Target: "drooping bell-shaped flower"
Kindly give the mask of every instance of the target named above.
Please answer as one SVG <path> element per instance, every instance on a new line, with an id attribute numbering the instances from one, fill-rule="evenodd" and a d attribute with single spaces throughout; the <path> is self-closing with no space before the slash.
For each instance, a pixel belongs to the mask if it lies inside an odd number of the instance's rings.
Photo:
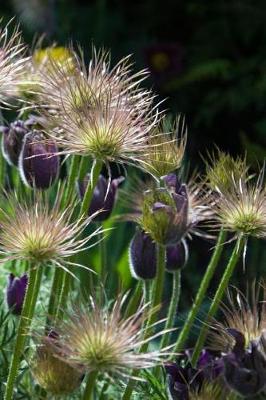
<path id="1" fill-rule="evenodd" d="M 184 267 L 186 264 L 188 260 L 188 249 L 187 244 L 180 241 L 180 242 L 173 246 L 168 246 L 166 249 L 166 268 L 168 272 L 174 272 Z"/>
<path id="2" fill-rule="evenodd" d="M 129 251 L 129 257 L 130 269 L 132 274 L 134 278 L 139 279 L 147 280 L 148 279 L 154 279 L 156 275 L 156 246 L 150 236 L 141 230 L 137 230 L 137 231 L 131 241 Z"/>
<path id="3" fill-rule="evenodd" d="M 56 144 L 51 139 L 47 140 L 41 131 L 34 130 L 26 135 L 23 141 L 23 146 L 20 154 L 19 163 L 20 174 L 22 179 L 27 186 L 34 187 L 38 189 L 47 189 L 52 185 L 58 176 L 60 163 Z"/>
<path id="4" fill-rule="evenodd" d="M 9 275 L 7 290 L 6 295 L 6 296 L 8 308 L 9 308 L 11 312 L 19 316 L 22 310 L 22 309 L 28 282 L 28 278 L 27 274 L 25 274 L 20 277 L 16 277 L 12 274 Z"/>
<path id="5" fill-rule="evenodd" d="M 18 166 L 18 162 L 23 143 L 23 139 L 25 135 L 29 132 L 29 127 L 27 121 L 17 120 L 13 122 L 8 126 L 0 126 L 0 132 L 2 132 L 2 151 L 3 155 L 7 162 L 11 165 Z"/>
<path id="6" fill-rule="evenodd" d="M 94 221 L 103 221 L 109 218 L 113 210 L 115 203 L 117 191 L 119 184 L 125 179 L 122 176 L 118 178 L 111 180 L 110 184 L 106 178 L 102 175 L 100 175 L 96 186 L 94 190 L 88 213 L 89 217 L 90 216 L 101 210 L 101 212 L 95 216 Z M 78 182 L 78 186 L 80 197 L 83 198 L 87 187 L 90 181 L 90 177 L 91 176 L 87 175 L 83 182 Z"/>

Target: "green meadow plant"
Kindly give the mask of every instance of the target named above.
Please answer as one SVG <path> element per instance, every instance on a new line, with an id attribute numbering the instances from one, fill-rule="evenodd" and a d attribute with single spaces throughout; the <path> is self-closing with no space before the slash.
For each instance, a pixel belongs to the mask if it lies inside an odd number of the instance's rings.
<path id="1" fill-rule="evenodd" d="M 254 283 L 251 302 L 237 289 L 224 299 L 234 273 L 243 256 L 244 264 L 250 236 L 257 240 L 264 239 L 266 234 L 266 198 L 264 166 L 259 174 L 251 173 L 245 157 L 234 158 L 218 150 L 206 157 L 206 172 L 201 175 L 193 173 L 189 180 L 184 177 L 186 146 L 188 133 L 184 118 L 178 115 L 173 124 L 160 106 L 153 91 L 141 87 L 148 71 L 135 72 L 129 56 L 112 66 L 110 53 L 93 48 L 89 62 L 83 50 L 52 45 L 45 49 L 40 41 L 32 51 L 24 45 L 18 28 L 0 27 L 0 104 L 5 123 L 0 127 L 2 148 L 0 159 L 0 285 L 6 300 L 0 298 L 0 398 L 5 400 L 58 398 L 92 400 L 123 399 L 217 400 L 221 399 L 234 400 L 266 395 L 266 374 L 265 293 Z M 181 313 L 182 281 L 186 278 L 194 235 L 211 241 L 210 259 L 196 293 L 191 293 L 191 304 L 182 326 L 177 321 Z M 198 336 L 188 350 L 194 330 L 214 276 L 219 279 Z M 12 121 L 7 107 L 18 113 Z"/>

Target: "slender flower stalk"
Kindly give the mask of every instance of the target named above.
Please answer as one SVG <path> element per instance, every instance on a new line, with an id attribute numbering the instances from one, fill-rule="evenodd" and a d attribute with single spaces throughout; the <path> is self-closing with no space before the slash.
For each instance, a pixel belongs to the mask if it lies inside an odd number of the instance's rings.
<path id="1" fill-rule="evenodd" d="M 207 324 L 216 313 L 222 299 L 223 295 L 225 291 L 228 286 L 229 281 L 234 271 L 236 265 L 239 258 L 242 253 L 245 242 L 244 238 L 240 236 L 236 243 L 230 259 L 226 267 L 223 275 L 214 297 L 211 304 L 206 318 Z M 204 344 L 208 330 L 208 326 L 205 322 L 202 327 L 192 356 L 192 365 L 194 365 L 197 361 Z"/>
<path id="2" fill-rule="evenodd" d="M 177 309 L 179 303 L 181 291 L 181 270 L 176 270 L 172 275 L 172 289 L 171 300 L 169 306 L 167 318 L 166 322 L 165 327 L 166 330 L 170 329 L 174 326 Z M 170 341 L 171 333 L 169 332 L 164 335 L 161 340 L 160 347 L 161 348 L 168 346 Z"/>
<path id="3" fill-rule="evenodd" d="M 33 316 L 41 283 L 42 269 L 41 265 L 36 265 L 30 267 L 29 281 L 22 310 L 14 349 L 11 362 L 7 381 L 5 394 L 4 399 L 7 400 L 12 400 L 13 398 L 14 387 L 19 367 L 21 356 L 24 350 L 27 335 L 29 331 L 30 327 L 31 320 Z"/>
<path id="4" fill-rule="evenodd" d="M 204 276 L 202 280 L 194 302 L 186 320 L 177 340 L 174 351 L 177 353 L 184 350 L 184 347 L 189 335 L 191 329 L 199 311 L 205 296 L 211 280 L 215 272 L 221 256 L 223 248 L 224 243 L 226 238 L 226 234 L 224 230 L 221 230 L 213 253 L 209 264 L 207 268 Z"/>

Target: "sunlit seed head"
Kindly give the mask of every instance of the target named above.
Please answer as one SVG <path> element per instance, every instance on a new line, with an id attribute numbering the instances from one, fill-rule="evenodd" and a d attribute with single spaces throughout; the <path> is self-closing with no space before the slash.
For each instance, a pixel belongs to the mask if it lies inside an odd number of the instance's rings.
<path id="1" fill-rule="evenodd" d="M 236 288 L 228 291 L 228 299 L 227 303 L 221 306 L 222 316 L 222 322 L 217 322 L 213 324 L 212 329 L 210 333 L 209 344 L 213 350 L 225 352 L 232 351 L 236 343 L 234 336 L 231 332 L 242 335 L 244 342 L 244 347 L 248 348 L 251 341 L 258 340 L 266 330 L 266 308 L 265 310 L 266 292 L 265 287 L 261 284 L 253 283 L 247 296 L 246 296 Z"/>
<path id="2" fill-rule="evenodd" d="M 24 67 L 27 60 L 24 55 L 25 53 L 25 46 L 22 41 L 20 33 L 16 26 L 10 35 L 8 30 L 11 30 L 11 21 L 5 26 L 0 28 L 0 104 L 5 105 L 10 105 L 10 98 L 11 98 L 17 95 L 17 85 L 21 82 L 23 75 Z"/>
<path id="3" fill-rule="evenodd" d="M 59 335 L 57 339 L 53 340 L 54 349 L 60 356 L 65 361 L 84 372 L 96 371 L 109 374 L 116 374 L 121 376 L 129 376 L 129 369 L 140 369 L 151 368 L 162 363 L 169 353 L 164 349 L 147 353 L 139 353 L 138 351 L 143 342 L 145 332 L 142 327 L 143 320 L 148 317 L 146 311 L 146 307 L 140 307 L 135 314 L 128 318 L 124 318 L 122 312 L 123 304 L 126 299 L 118 295 L 118 299 L 112 305 L 98 305 L 91 299 L 89 304 L 80 304 L 67 314 L 66 320 L 58 325 L 56 329 Z M 150 341 L 154 338 L 146 335 L 145 343 Z M 158 335 L 165 333 L 161 332 Z"/>
<path id="4" fill-rule="evenodd" d="M 150 146 L 147 154 L 145 154 L 145 169 L 152 174 L 155 178 L 159 178 L 175 171 L 181 166 L 185 150 L 187 133 L 184 119 L 179 116 L 172 126 L 166 118 L 163 119 L 161 123 L 151 133 L 148 139 Z"/>
<path id="5" fill-rule="evenodd" d="M 36 382 L 49 393 L 53 395 L 66 395 L 71 393 L 81 386 L 82 379 L 82 375 L 79 371 L 57 357 L 53 354 L 53 350 L 48 343 L 45 345 L 39 345 L 35 354 L 31 359 L 30 368 L 32 374 Z"/>
<path id="6" fill-rule="evenodd" d="M 234 181 L 230 189 L 218 192 L 220 195 L 214 205 L 215 218 L 214 227 L 218 227 L 222 226 L 225 229 L 240 235 L 252 236 L 264 238 L 266 234 L 266 192 L 265 185 L 263 181 L 264 173 L 262 172 L 258 177 L 248 180 L 246 175 L 241 177 L 238 181 Z"/>
<path id="7" fill-rule="evenodd" d="M 248 169 L 246 162 L 246 160 L 239 157 L 235 159 L 228 154 L 218 150 L 216 154 L 209 155 L 209 159 L 206 162 L 206 182 L 210 189 L 215 190 L 221 191 L 228 190 L 240 179 L 247 173 Z"/>
<path id="8" fill-rule="evenodd" d="M 75 202 L 71 202 L 67 207 L 62 210 L 60 209 L 61 205 L 62 192 L 58 192 L 57 196 L 53 203 L 49 202 L 48 194 L 38 192 L 33 194 L 32 200 L 27 202 L 19 200 L 16 196 L 8 198 L 8 206 L 0 211 L 0 253 L 2 256 L 2 262 L 9 260 L 28 260 L 34 263 L 46 263 L 54 266 L 63 268 L 69 261 L 70 256 L 81 251 L 87 247 L 88 243 L 95 233 L 81 240 L 78 237 L 90 220 L 76 220 L 72 221 L 73 214 L 75 207 Z"/>

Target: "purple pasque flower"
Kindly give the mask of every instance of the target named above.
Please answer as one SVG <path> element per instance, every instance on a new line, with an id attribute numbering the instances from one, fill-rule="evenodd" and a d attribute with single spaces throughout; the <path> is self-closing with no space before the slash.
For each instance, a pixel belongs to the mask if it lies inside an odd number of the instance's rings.
<path id="1" fill-rule="evenodd" d="M 156 275 L 156 246 L 150 236 L 140 229 L 138 229 L 135 234 L 131 241 L 129 251 L 129 259 L 130 269 L 132 274 L 134 278 L 146 280 L 150 279 L 154 279 Z"/>
<path id="2" fill-rule="evenodd" d="M 205 383 L 215 382 L 222 375 L 223 367 L 220 357 L 204 349 L 201 354 L 195 368 L 193 368 L 190 362 L 190 352 L 188 351 L 175 363 L 169 363 L 165 365 L 165 368 L 168 379 L 168 388 L 172 400 L 190 400 L 190 394 L 193 393 L 195 394 L 200 393 Z"/>
<path id="3" fill-rule="evenodd" d="M 9 309 L 13 314 L 20 315 L 22 310 L 24 300 L 28 282 L 28 278 L 27 274 L 25 274 L 20 277 L 15 277 L 11 272 L 8 279 L 8 283 L 6 295 L 7 304 Z"/>
<path id="4" fill-rule="evenodd" d="M 166 268 L 168 272 L 174 272 L 184 267 L 186 264 L 188 260 L 188 249 L 187 245 L 185 241 L 181 241 L 176 244 L 176 245 L 172 246 L 168 246 L 166 249 Z"/>
<path id="5" fill-rule="evenodd" d="M 235 345 L 232 351 L 223 357 L 224 371 L 224 378 L 227 384 L 232 390 L 244 397 L 255 396 L 264 392 L 266 388 L 266 335 L 264 332 L 257 340 L 251 340 L 247 348 L 245 345 L 245 338 L 242 333 L 234 329 L 230 329 L 230 334 L 234 337 Z"/>
<path id="6" fill-rule="evenodd" d="M 115 203 L 117 192 L 118 187 L 124 180 L 123 176 L 113 179 L 109 182 L 103 175 L 100 175 L 96 186 L 94 190 L 88 213 L 89 217 L 98 211 L 102 211 L 94 217 L 94 221 L 104 221 L 109 218 L 112 212 Z M 81 199 L 83 198 L 88 184 L 90 180 L 90 176 L 89 173 L 82 182 L 78 182 L 78 188 Z"/>
<path id="7" fill-rule="evenodd" d="M 57 147 L 53 140 L 45 138 L 42 132 L 37 130 L 33 130 L 26 135 L 23 140 L 23 144 L 19 159 L 19 167 L 21 178 L 27 186 L 34 187 L 38 189 L 46 189 L 50 187 L 58 177 L 60 165 L 60 160 Z"/>
<path id="8" fill-rule="evenodd" d="M 23 140 L 24 136 L 29 132 L 29 127 L 27 121 L 17 120 L 13 122 L 8 126 L 0 126 L 0 132 L 2 132 L 2 151 L 3 155 L 7 162 L 11 165 L 18 166 L 18 162 L 20 153 L 22 148 Z"/>

